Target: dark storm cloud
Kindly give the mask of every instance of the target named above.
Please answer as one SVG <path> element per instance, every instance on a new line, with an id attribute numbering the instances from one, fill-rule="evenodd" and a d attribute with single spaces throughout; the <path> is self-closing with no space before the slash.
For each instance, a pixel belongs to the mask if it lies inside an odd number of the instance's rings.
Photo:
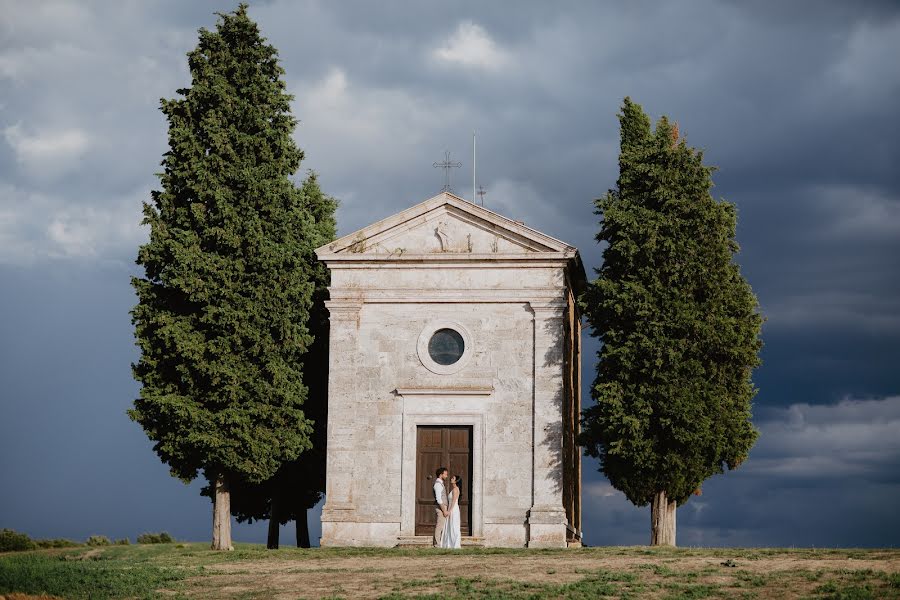
<path id="1" fill-rule="evenodd" d="M 737 471 L 714 477 L 704 484 L 701 494 L 678 509 L 679 545 L 712 546 L 894 546 L 900 519 L 889 500 L 900 491 L 900 396 L 878 399 L 846 399 L 830 406 L 795 404 L 786 409 L 766 409 L 757 413 L 757 424 L 762 434 L 748 461 Z M 621 493 L 591 473 L 585 487 L 585 500 L 592 509 L 585 517 L 593 544 L 623 544 L 646 543 L 649 527 L 649 508 L 634 508 Z"/>
<path id="2" fill-rule="evenodd" d="M 488 189 L 487 206 L 580 247 L 588 269 L 601 261 L 591 201 L 615 184 L 618 138 L 616 111 L 628 94 L 655 118 L 667 113 L 718 168 L 714 193 L 738 205 L 741 268 L 752 284 L 766 316 L 764 365 L 758 372 L 757 423 L 764 434 L 744 468 L 711 480 L 679 513 L 681 542 L 693 544 L 888 544 L 899 529 L 878 500 L 896 495 L 897 448 L 884 438 L 878 407 L 895 407 L 900 387 L 900 138 L 896 99 L 900 94 L 900 6 L 893 2 L 697 2 L 685 3 L 533 3 L 269 2 L 252 4 L 251 14 L 280 53 L 299 126 L 295 136 L 326 190 L 340 198 L 339 225 L 342 235 L 435 194 L 442 182 L 432 164 L 447 148 L 464 166 L 453 175 L 456 192 L 471 197 L 471 131 L 478 129 L 478 182 Z M 123 415 L 137 391 L 127 366 L 135 357 L 127 311 L 134 301 L 128 286 L 135 250 L 147 233 L 139 228 L 140 202 L 148 198 L 167 138 L 157 101 L 189 82 L 184 54 L 195 45 L 197 27 L 214 27 L 214 11 L 234 8 L 211 2 L 137 4 L 40 2 L 7 4 L 0 28 L 0 311 L 2 400 L 0 426 L 0 480 L 16 482 L 17 494 L 0 499 L 2 518 L 37 535 L 137 534 L 137 530 L 169 527 L 185 537 L 205 537 L 209 504 L 166 474 L 139 429 Z M 647 510 L 632 507 L 585 463 L 589 543 L 641 543 L 647 540 Z M 874 441 L 887 451 L 846 464 L 844 447 L 791 444 L 815 431 Z M 238 527 L 236 535 L 259 539 L 262 530 Z M 73 514 L 59 512 L 59 497 L 70 496 Z M 590 342 L 584 368 L 589 381 L 595 344 Z M 120 474 L 121 489 L 109 489 L 110 474 Z M 819 522 L 839 515 L 841 522 L 824 529 Z"/>

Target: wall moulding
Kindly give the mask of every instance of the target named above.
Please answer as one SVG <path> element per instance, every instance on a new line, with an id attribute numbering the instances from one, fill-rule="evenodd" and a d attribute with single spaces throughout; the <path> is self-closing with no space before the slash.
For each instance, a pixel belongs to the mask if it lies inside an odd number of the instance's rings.
<path id="1" fill-rule="evenodd" d="M 336 287 L 331 289 L 332 302 L 350 300 L 367 303 L 419 303 L 428 304 L 451 303 L 540 303 L 554 301 L 564 293 L 564 289 L 546 288 L 521 288 L 517 290 L 492 289 L 430 290 L 407 288 L 369 288 L 365 289 Z"/>
<path id="2" fill-rule="evenodd" d="M 486 262 L 493 268 L 531 268 L 564 267 L 572 258 L 571 254 L 556 252 L 536 252 L 527 254 L 504 254 L 448 253 L 391 255 L 387 254 L 323 254 L 319 256 L 320 260 L 328 261 L 336 269 L 371 268 L 376 264 L 380 268 L 445 268 L 449 263 L 455 268 L 483 268 Z"/>
<path id="3" fill-rule="evenodd" d="M 534 315 L 536 319 L 547 319 L 564 318 L 567 307 L 565 300 L 561 297 L 557 297 L 549 300 L 536 300 L 528 302 L 529 308 Z"/>
<path id="4" fill-rule="evenodd" d="M 398 396 L 439 396 L 443 397 L 450 396 L 490 396 L 494 390 L 493 386 L 487 387 L 459 387 L 437 388 L 398 388 L 393 392 Z"/>
<path id="5" fill-rule="evenodd" d="M 334 321 L 339 320 L 357 320 L 363 303 L 358 300 L 350 301 L 343 299 L 338 299 L 325 301 L 325 306 L 328 311 L 330 320 Z"/>

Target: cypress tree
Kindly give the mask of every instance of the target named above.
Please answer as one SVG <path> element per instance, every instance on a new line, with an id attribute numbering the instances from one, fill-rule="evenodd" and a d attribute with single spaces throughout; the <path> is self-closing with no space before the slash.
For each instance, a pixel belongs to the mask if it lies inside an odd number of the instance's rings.
<path id="1" fill-rule="evenodd" d="M 711 197 L 713 167 L 704 166 L 702 152 L 688 146 L 669 119 L 662 117 L 653 129 L 641 107 L 626 97 L 620 114 L 621 140 L 617 186 L 595 202 L 595 214 L 602 215 L 597 241 L 607 243 L 597 275 L 581 299 L 593 335 L 602 341 L 591 395 L 595 403 L 583 412 L 581 442 L 588 455 L 599 458 L 601 472 L 636 506 L 651 505 L 651 544 L 675 545 L 675 512 L 710 476 L 740 466 L 759 434 L 751 424 L 751 401 L 756 392 L 750 373 L 759 363 L 761 319 L 756 298 L 734 261 L 736 216 L 735 205 Z"/>
<path id="2" fill-rule="evenodd" d="M 306 207 L 314 217 L 316 240 L 306 258 L 313 267 L 314 292 L 309 321 L 309 326 L 314 339 L 303 359 L 302 365 L 304 380 L 309 390 L 305 408 L 306 416 L 313 421 L 312 448 L 300 455 L 299 459 L 284 464 L 274 476 L 265 482 L 255 484 L 242 480 L 232 484 L 232 510 L 238 522 L 252 522 L 256 520 L 269 520 L 267 547 L 274 550 L 279 547 L 279 525 L 295 520 L 298 547 L 310 547 L 307 512 L 320 501 L 325 491 L 328 359 L 328 316 L 324 303 L 328 296 L 329 272 L 324 263 L 319 262 L 312 249 L 334 240 L 336 232 L 334 213 L 338 203 L 321 191 L 315 173 L 311 173 L 302 185 L 303 199 Z"/>
<path id="3" fill-rule="evenodd" d="M 164 155 L 159 187 L 144 204 L 144 224 L 150 225 L 150 241 L 140 247 L 136 262 L 144 268 L 146 276 L 131 278 L 139 301 L 131 312 L 141 356 L 131 368 L 142 389 L 128 415 L 143 427 L 160 459 L 169 466 L 172 475 L 188 483 L 202 473 L 209 483 L 213 502 L 213 549 L 231 549 L 229 492 L 232 481 L 260 483 L 272 478 L 285 463 L 296 460 L 311 448 L 314 425 L 303 407 L 308 395 L 302 366 L 313 339 L 308 324 L 319 267 L 308 260 L 320 238 L 314 213 L 303 191 L 291 179 L 304 156 L 290 136 L 297 122 L 292 115 L 275 48 L 265 42 L 243 3 L 234 13 L 218 14 L 215 32 L 200 28 L 198 46 L 187 55 L 192 85 L 176 91 L 179 97 L 160 101 L 168 123 L 168 150 Z"/>

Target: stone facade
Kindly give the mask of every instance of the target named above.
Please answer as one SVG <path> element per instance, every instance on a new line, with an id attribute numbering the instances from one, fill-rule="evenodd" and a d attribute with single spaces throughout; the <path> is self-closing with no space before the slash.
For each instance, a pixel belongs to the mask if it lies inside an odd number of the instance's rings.
<path id="1" fill-rule="evenodd" d="M 392 546 L 431 540 L 417 533 L 417 488 L 424 473 L 417 473 L 417 428 L 432 426 L 466 426 L 471 433 L 470 511 L 471 535 L 463 538 L 466 544 L 517 547 L 561 547 L 581 541 L 580 452 L 574 444 L 580 403 L 580 317 L 574 299 L 586 280 L 577 249 L 446 192 L 316 250 L 331 270 L 329 395 L 326 505 L 323 509 L 321 544 Z M 429 343 L 435 331 L 447 329 L 457 332 L 463 343 L 461 355 L 451 365 L 433 360 Z"/>

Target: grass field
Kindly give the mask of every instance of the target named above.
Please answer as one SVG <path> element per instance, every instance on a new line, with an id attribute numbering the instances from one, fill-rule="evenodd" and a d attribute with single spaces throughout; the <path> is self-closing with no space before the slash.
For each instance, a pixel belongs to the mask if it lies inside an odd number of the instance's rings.
<path id="1" fill-rule="evenodd" d="M 652 549 L 644 547 L 611 547 L 558 550 L 465 549 L 458 551 L 423 549 L 283 549 L 269 552 L 261 545 L 237 544 L 234 553 L 211 552 L 206 543 L 190 543 L 43 550 L 0 554 L 0 596 L 16 593 L 71 598 L 181 598 L 238 599 L 365 598 L 454 600 L 459 598 L 496 599 L 542 599 L 647 598 L 670 599 L 737 598 L 900 599 L 900 550 L 766 549 Z"/>

